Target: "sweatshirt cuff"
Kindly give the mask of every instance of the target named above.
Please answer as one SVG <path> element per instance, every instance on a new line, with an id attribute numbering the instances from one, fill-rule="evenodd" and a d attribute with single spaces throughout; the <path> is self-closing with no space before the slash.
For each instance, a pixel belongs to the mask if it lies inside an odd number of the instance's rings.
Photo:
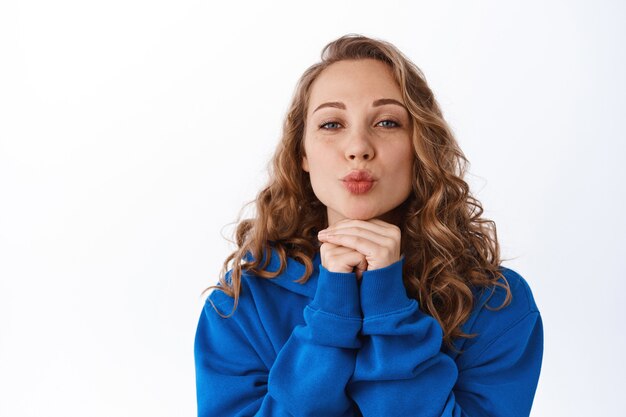
<path id="1" fill-rule="evenodd" d="M 415 301 L 407 297 L 405 287 L 403 281 L 403 273 L 404 255 L 400 260 L 386 267 L 374 270 L 363 272 L 362 280 L 360 290 L 361 307 L 364 319 L 386 314 L 405 309 Z"/>
<path id="2" fill-rule="evenodd" d="M 320 269 L 316 293 L 310 307 L 332 314 L 348 318 L 361 318 L 359 295 L 358 286 L 355 273 L 341 273 L 329 271 L 320 264 Z"/>

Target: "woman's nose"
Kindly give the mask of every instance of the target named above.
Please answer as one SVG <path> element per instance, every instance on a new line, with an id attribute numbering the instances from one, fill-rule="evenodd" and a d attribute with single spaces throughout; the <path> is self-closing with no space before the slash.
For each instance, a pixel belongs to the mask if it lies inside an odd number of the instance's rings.
<path id="1" fill-rule="evenodd" d="M 345 151 L 346 159 L 353 160 L 370 160 L 374 158 L 375 154 L 374 148 L 372 145 L 370 134 L 366 129 L 356 129 L 350 136 Z"/>

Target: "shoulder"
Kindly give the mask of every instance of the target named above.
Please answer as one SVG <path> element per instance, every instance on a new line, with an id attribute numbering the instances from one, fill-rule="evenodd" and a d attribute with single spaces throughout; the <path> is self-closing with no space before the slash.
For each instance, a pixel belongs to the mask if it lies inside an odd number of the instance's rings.
<path id="1" fill-rule="evenodd" d="M 238 296 L 232 295 L 238 286 L 234 285 L 232 275 L 233 271 L 231 269 L 226 272 L 224 278 L 225 284 L 219 283 L 215 286 L 205 300 L 204 306 L 205 312 L 209 309 L 227 315 L 236 307 L 249 304 L 252 296 L 250 286 L 251 275 L 243 271 L 239 280 L 238 290 L 236 292 Z"/>
<path id="2" fill-rule="evenodd" d="M 217 288 L 206 299 L 202 313 L 207 324 L 207 333 L 216 341 L 222 340 L 214 349 L 222 349 L 226 346 L 248 345 L 260 357 L 268 364 L 272 362 L 276 352 L 286 342 L 295 326 L 304 322 L 303 311 L 309 299 L 293 292 L 275 283 L 272 279 L 263 278 L 250 273 L 243 273 L 240 280 L 240 289 L 237 301 L 224 291 Z M 228 283 L 232 274 L 230 271 L 226 278 Z"/>
<path id="3" fill-rule="evenodd" d="M 206 299 L 204 309 L 207 314 L 229 315 L 236 320 L 241 320 L 245 315 L 258 319 L 275 309 L 280 310 L 281 304 L 283 310 L 291 303 L 291 299 L 298 295 L 290 290 L 290 286 L 297 287 L 302 286 L 292 281 L 292 268 L 286 267 L 283 272 L 274 278 L 264 278 L 247 271 L 242 271 L 239 281 L 239 288 L 237 292 L 237 299 L 232 295 L 220 284 L 214 289 Z M 225 275 L 225 283 L 232 289 L 236 288 L 233 281 L 231 268 Z M 294 261 L 289 259 L 289 266 Z"/>
<path id="4" fill-rule="evenodd" d="M 522 327 L 531 329 L 541 320 L 539 311 L 530 286 L 524 277 L 515 270 L 501 266 L 500 270 L 503 276 L 498 281 L 500 285 L 489 288 L 483 288 L 475 292 L 475 302 L 472 313 L 463 327 L 464 333 L 476 335 L 469 339 L 460 339 L 457 344 L 463 351 L 467 352 L 466 359 L 470 359 L 485 349 L 496 340 L 509 339 L 522 339 L 526 336 L 520 332 L 514 330 Z M 506 305 L 507 293 L 507 286 L 510 292 L 510 301 Z"/>
<path id="5" fill-rule="evenodd" d="M 241 291 L 237 301 L 218 287 L 214 289 L 205 300 L 196 331 L 194 348 L 197 376 L 207 388 L 205 392 L 223 390 L 223 379 L 225 375 L 234 374 L 240 374 L 250 369 L 262 369 L 268 362 L 264 360 L 273 349 L 268 342 L 268 338 L 264 327 L 260 321 L 245 278 L 241 279 Z"/>
<path id="6" fill-rule="evenodd" d="M 519 320 L 530 314 L 538 314 L 539 312 L 530 286 L 524 277 L 514 270 L 501 266 L 500 270 L 503 276 L 498 280 L 499 286 L 495 286 L 491 288 L 483 288 L 478 292 L 474 309 L 476 320 L 472 327 L 472 331 L 484 332 L 488 329 L 492 332 L 504 329 L 512 325 Z M 506 286 L 510 292 L 510 301 L 506 305 L 507 291 Z"/>
<path id="7" fill-rule="evenodd" d="M 503 276 L 497 281 L 503 285 L 508 286 L 511 294 L 511 299 L 510 304 L 498 311 L 503 311 L 507 310 L 508 314 L 514 316 L 519 315 L 523 315 L 529 312 L 538 312 L 538 308 L 534 299 L 532 291 L 527 281 L 516 271 L 501 265 L 500 270 Z M 495 287 L 481 290 L 478 295 L 476 308 L 490 308 L 488 309 L 498 308 L 506 299 L 507 292 L 505 288 L 501 286 L 495 286 Z"/>
<path id="8" fill-rule="evenodd" d="M 204 355 L 208 352 L 215 356 L 228 357 L 229 352 L 244 352 L 251 357 L 257 357 L 264 348 L 267 337 L 259 316 L 254 298 L 250 290 L 249 278 L 242 274 L 239 293 L 237 297 L 232 296 L 224 290 L 223 285 L 217 285 L 205 300 L 201 314 L 200 321 L 196 335 L 196 345 L 200 347 L 200 354 Z M 226 275 L 226 283 L 231 284 L 231 270 Z"/>

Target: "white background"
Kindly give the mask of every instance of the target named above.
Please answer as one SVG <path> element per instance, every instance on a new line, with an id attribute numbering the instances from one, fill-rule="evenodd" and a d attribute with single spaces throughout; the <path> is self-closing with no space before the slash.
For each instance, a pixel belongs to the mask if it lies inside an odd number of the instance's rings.
<path id="1" fill-rule="evenodd" d="M 393 42 L 422 69 L 471 164 L 468 182 L 497 226 L 506 266 L 516 269 L 530 284 L 544 320 L 545 348 L 543 367 L 532 416 L 610 416 L 623 409 L 625 328 L 623 252 L 626 248 L 624 167 L 626 104 L 626 5 L 617 1 L 478 1 L 438 2 L 350 1 L 216 3 L 205 1 L 6 1 L 0 7 L 0 416 L 193 416 L 196 412 L 192 340 L 202 304 L 201 291 L 214 282 L 230 246 L 224 239 L 243 204 L 252 199 L 266 179 L 265 169 L 280 134 L 283 118 L 298 76 L 317 59 L 324 44 L 346 33 L 359 33 Z"/>

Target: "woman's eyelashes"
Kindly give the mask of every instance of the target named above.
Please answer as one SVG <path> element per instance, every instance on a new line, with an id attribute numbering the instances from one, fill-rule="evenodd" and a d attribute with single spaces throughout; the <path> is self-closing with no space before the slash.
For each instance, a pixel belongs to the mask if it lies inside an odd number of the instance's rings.
<path id="1" fill-rule="evenodd" d="M 377 126 L 383 124 L 381 123 L 385 123 L 387 125 L 381 127 L 391 128 L 396 127 L 400 127 L 400 124 L 394 120 L 388 119 L 386 119 L 379 122 L 378 122 Z"/>
<path id="2" fill-rule="evenodd" d="M 328 130 L 332 130 L 337 129 L 340 125 L 340 123 L 339 122 L 331 121 L 327 121 L 329 122 L 324 122 L 318 127 L 321 129 Z"/>
<path id="3" fill-rule="evenodd" d="M 388 129 L 392 128 L 401 127 L 400 123 L 392 119 L 383 119 L 376 123 L 375 126 L 384 128 Z M 325 130 L 335 130 L 342 126 L 340 122 L 336 121 L 323 121 L 319 126 L 320 129 Z"/>

